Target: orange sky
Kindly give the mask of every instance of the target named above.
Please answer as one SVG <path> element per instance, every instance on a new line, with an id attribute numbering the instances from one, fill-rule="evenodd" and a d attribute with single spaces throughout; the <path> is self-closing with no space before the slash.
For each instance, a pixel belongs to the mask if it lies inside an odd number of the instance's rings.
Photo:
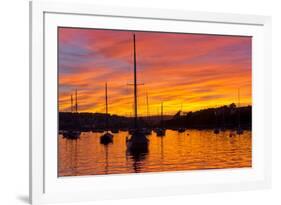
<path id="1" fill-rule="evenodd" d="M 150 115 L 159 114 L 161 102 L 164 102 L 164 114 L 175 114 L 182 106 L 183 111 L 189 111 L 218 106 L 237 102 L 238 88 L 240 89 L 240 105 L 251 105 L 251 37 L 209 35 L 143 32 L 134 32 L 136 37 L 138 82 L 145 84 L 138 87 L 139 115 L 147 115 L 146 98 L 146 93 L 148 94 L 149 110 Z M 108 82 L 109 113 L 130 116 L 133 111 L 133 87 L 126 85 L 133 82 L 133 31 L 122 31 L 87 29 L 59 28 L 59 111 L 70 111 L 70 95 L 78 89 L 78 106 L 79 112 L 105 112 L 104 84 Z"/>

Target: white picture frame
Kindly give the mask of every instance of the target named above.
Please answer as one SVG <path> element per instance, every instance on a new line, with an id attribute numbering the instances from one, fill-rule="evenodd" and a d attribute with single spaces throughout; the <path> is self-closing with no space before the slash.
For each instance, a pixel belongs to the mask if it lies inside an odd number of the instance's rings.
<path id="1" fill-rule="evenodd" d="M 30 134 L 30 203 L 39 204 L 54 202 L 67 202 L 134 197 L 156 196 L 199 193 L 226 191 L 234 191 L 267 188 L 271 187 L 271 18 L 264 16 L 195 12 L 179 10 L 144 9 L 100 6 L 88 4 L 36 1 L 30 3 Z M 114 176 L 98 176 L 72 177 L 65 179 L 58 179 L 57 170 L 56 125 L 56 112 L 57 95 L 53 93 L 57 89 L 56 44 L 57 26 L 68 26 L 124 29 L 180 32 L 249 35 L 254 37 L 253 52 L 253 140 L 253 167 L 248 169 L 189 171 L 165 173 L 153 173 L 133 174 Z M 92 25 L 94 19 L 95 25 Z"/>

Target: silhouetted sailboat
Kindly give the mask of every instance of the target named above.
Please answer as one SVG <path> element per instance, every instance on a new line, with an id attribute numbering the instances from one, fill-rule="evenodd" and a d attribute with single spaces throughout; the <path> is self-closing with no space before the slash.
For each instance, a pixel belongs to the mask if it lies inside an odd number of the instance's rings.
<path id="1" fill-rule="evenodd" d="M 180 108 L 180 110 L 178 112 L 178 117 L 181 118 L 184 112 L 183 111 L 183 103 L 181 103 Z M 183 127 L 178 127 L 176 130 L 180 133 L 182 133 L 186 131 L 186 129 L 183 125 Z"/>
<path id="2" fill-rule="evenodd" d="M 77 88 L 75 91 L 75 112 L 78 113 L 78 106 L 77 93 Z"/>
<path id="3" fill-rule="evenodd" d="M 108 103 L 107 88 L 107 83 L 105 83 L 105 101 L 106 107 L 105 105 L 106 109 L 106 121 L 105 123 L 106 133 L 104 134 L 100 137 L 100 143 L 106 145 L 110 143 L 113 143 L 113 136 L 112 134 L 108 132 L 108 122 L 109 118 L 108 113 Z"/>
<path id="4" fill-rule="evenodd" d="M 183 111 L 183 105 L 181 102 L 180 110 L 178 112 L 178 117 L 182 117 Z M 184 127 L 180 127 L 176 129 L 179 133 L 182 133 L 186 131 L 186 128 Z"/>
<path id="5" fill-rule="evenodd" d="M 148 147 L 149 141 L 144 133 L 139 129 L 138 120 L 138 114 L 137 95 L 137 85 L 138 87 L 137 81 L 137 77 L 136 58 L 136 50 L 135 33 L 133 36 L 134 60 L 134 129 L 132 130 L 132 134 L 131 136 L 126 138 L 127 151 L 129 151 L 132 155 L 140 153 L 149 151 L 148 150 Z"/>
<path id="6" fill-rule="evenodd" d="M 243 129 L 241 128 L 240 121 L 240 89 L 238 89 L 238 121 L 237 134 L 239 135 L 243 134 Z"/>
<path id="7" fill-rule="evenodd" d="M 78 130 L 71 129 L 69 130 L 68 130 L 64 132 L 63 131 L 63 136 L 64 138 L 73 139 L 78 139 L 80 136 L 81 132 Z M 77 92 L 77 88 L 75 91 L 75 113 L 78 113 L 78 107 Z M 73 97 L 71 93 L 71 100 L 70 98 L 71 102 L 71 113 L 73 113 Z M 73 114 L 72 117 L 73 119 Z"/>
<path id="8" fill-rule="evenodd" d="M 218 115 L 216 107 L 214 111 L 215 119 L 215 126 L 216 126 L 214 130 L 214 134 L 219 134 L 220 130 L 218 126 Z"/>
<path id="9" fill-rule="evenodd" d="M 71 93 L 71 100 L 70 98 L 71 102 L 71 110 L 70 108 L 72 114 L 73 112 L 73 95 Z"/>
<path id="10" fill-rule="evenodd" d="M 161 123 L 160 121 L 161 126 L 157 129 L 156 128 L 156 132 L 157 136 L 165 136 L 166 132 L 165 128 L 163 126 L 163 101 L 161 104 Z"/>
<path id="11" fill-rule="evenodd" d="M 223 106 L 222 109 L 222 122 L 221 131 L 224 132 L 226 131 L 225 122 L 225 106 Z"/>

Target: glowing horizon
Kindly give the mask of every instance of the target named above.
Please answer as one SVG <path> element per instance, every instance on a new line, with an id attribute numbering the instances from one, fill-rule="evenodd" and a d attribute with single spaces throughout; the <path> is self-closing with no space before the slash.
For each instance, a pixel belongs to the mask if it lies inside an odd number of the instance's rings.
<path id="1" fill-rule="evenodd" d="M 149 115 L 159 115 L 161 102 L 164 102 L 164 114 L 174 114 L 182 108 L 183 111 L 193 111 L 206 108 L 238 103 L 238 89 L 240 89 L 240 104 L 244 106 L 252 104 L 251 59 L 251 37 L 195 34 L 162 33 L 156 32 L 134 32 L 136 36 L 136 46 L 138 82 L 145 84 L 138 87 L 138 111 L 140 115 L 147 115 L 146 92 L 149 100 Z M 59 111 L 70 111 L 70 96 L 78 89 L 78 106 L 79 112 L 105 112 L 105 83 L 108 83 L 108 91 L 109 113 L 130 116 L 133 112 L 133 87 L 127 85 L 133 83 L 133 32 L 127 31 L 69 28 L 59 28 Z"/>

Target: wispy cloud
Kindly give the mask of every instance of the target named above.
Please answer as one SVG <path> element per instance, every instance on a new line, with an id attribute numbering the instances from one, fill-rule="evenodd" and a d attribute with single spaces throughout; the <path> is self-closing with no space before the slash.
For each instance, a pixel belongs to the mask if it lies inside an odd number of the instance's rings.
<path id="1" fill-rule="evenodd" d="M 240 87 L 242 104 L 251 104 L 251 37 L 206 35 L 142 32 L 135 32 L 136 36 L 138 80 L 145 84 L 139 87 L 139 103 L 140 113 L 146 113 L 146 93 L 148 93 L 151 113 L 157 114 L 161 101 L 165 101 L 165 112 L 170 113 L 176 112 L 182 103 L 185 110 L 191 110 L 237 102 L 237 91 Z M 111 113 L 128 114 L 132 112 L 132 87 L 126 84 L 133 82 L 133 54 L 132 31 L 122 31 L 87 29 L 59 28 L 59 110 L 64 111 L 69 110 L 70 94 L 78 88 L 79 106 L 79 111 L 98 112 L 104 112 L 104 84 L 108 81 L 110 109 Z"/>

